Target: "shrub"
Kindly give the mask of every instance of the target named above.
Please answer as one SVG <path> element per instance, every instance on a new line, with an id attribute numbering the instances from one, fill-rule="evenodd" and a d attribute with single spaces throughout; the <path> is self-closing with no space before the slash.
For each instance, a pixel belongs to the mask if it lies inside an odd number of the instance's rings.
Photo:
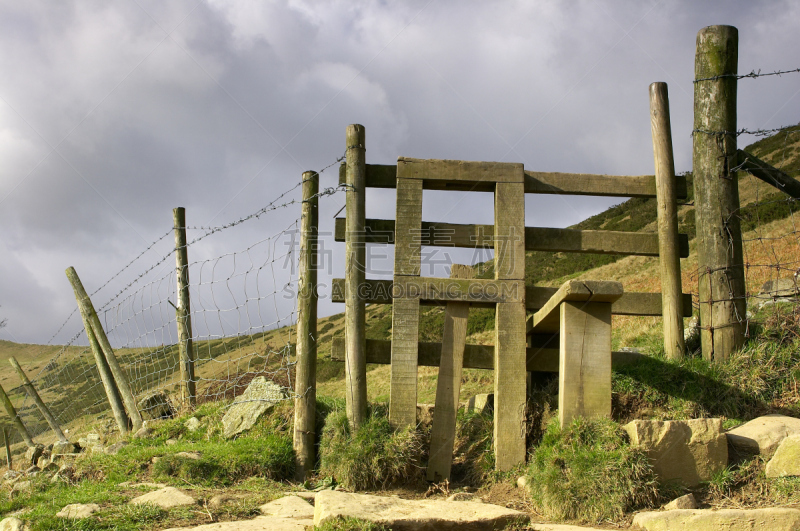
<path id="1" fill-rule="evenodd" d="M 625 434 L 615 422 L 606 419 L 588 420 L 578 418 L 563 431 L 556 422 L 551 422 L 541 442 L 532 455 L 527 472 L 531 486 L 531 498 L 536 509 L 549 518 L 560 520 L 577 520 L 593 523 L 611 519 L 620 519 L 626 511 L 636 507 L 650 505 L 657 500 L 657 485 L 651 467 L 645 454 L 627 443 Z"/>
<path id="2" fill-rule="evenodd" d="M 358 490 L 383 488 L 400 483 L 407 484 L 419 481 L 423 475 L 419 460 L 422 450 L 421 438 L 414 428 L 407 428 L 395 430 L 390 426 L 383 407 L 373 407 L 366 421 L 354 434 L 351 430 L 344 410 L 338 408 L 327 416 L 320 444 L 320 475 L 332 477 L 347 489 Z"/>

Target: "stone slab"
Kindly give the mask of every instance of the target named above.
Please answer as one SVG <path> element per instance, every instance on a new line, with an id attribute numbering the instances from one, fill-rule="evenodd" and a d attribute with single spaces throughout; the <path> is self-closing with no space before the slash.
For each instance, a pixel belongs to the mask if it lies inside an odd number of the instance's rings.
<path id="1" fill-rule="evenodd" d="M 712 510 L 708 509 L 660 511 L 656 512 L 641 512 L 635 515 L 632 526 L 641 528 L 647 531 L 728 531 L 737 530 L 772 531 L 795 531 L 800 529 L 800 510 L 787 508 L 766 508 L 747 510 L 728 509 Z"/>
<path id="2" fill-rule="evenodd" d="M 314 506 L 307 501 L 300 497 L 295 495 L 290 495 L 267 503 L 260 507 L 261 513 L 264 515 L 298 519 L 313 519 L 314 515 Z"/>
<path id="3" fill-rule="evenodd" d="M 295 519 L 270 516 L 262 516 L 254 519 L 245 521 L 223 522 L 202 525 L 194 527 L 171 528 L 163 531 L 305 531 L 313 525 L 313 520 L 309 519 Z"/>
<path id="4" fill-rule="evenodd" d="M 251 428 L 262 414 L 271 408 L 276 403 L 285 398 L 285 393 L 280 386 L 262 376 L 258 376 L 252 380 L 250 384 L 243 394 L 236 398 L 222 419 L 224 437 L 229 438 Z"/>
<path id="5" fill-rule="evenodd" d="M 194 505 L 196 501 L 194 498 L 173 487 L 166 487 L 153 491 L 133 499 L 128 503 L 133 504 L 140 504 L 151 503 L 165 509 L 173 507 Z"/>
<path id="6" fill-rule="evenodd" d="M 800 434 L 800 419 L 777 414 L 773 414 L 757 418 L 727 432 L 726 434 L 732 457 L 745 457 L 759 454 L 766 458 L 772 457 L 783 439 L 790 435 Z"/>
<path id="7" fill-rule="evenodd" d="M 83 504 L 78 503 L 74 504 L 70 504 L 66 506 L 55 515 L 58 517 L 72 519 L 78 519 L 89 518 L 94 513 L 100 510 L 100 506 L 94 503 L 88 504 Z"/>
<path id="8" fill-rule="evenodd" d="M 525 522 L 529 519 L 525 513 L 490 504 L 469 501 L 415 500 L 406 500 L 394 497 L 386 497 L 331 491 L 323 491 L 317 494 L 315 503 L 314 524 L 319 525 L 329 520 L 344 517 L 358 518 L 391 528 L 394 531 L 454 530 L 465 531 L 480 531 L 505 528 L 511 522 Z"/>
<path id="9" fill-rule="evenodd" d="M 765 473 L 768 478 L 773 478 L 791 476 L 800 476 L 800 435 L 792 435 L 783 440 L 770 461 L 767 463 Z"/>

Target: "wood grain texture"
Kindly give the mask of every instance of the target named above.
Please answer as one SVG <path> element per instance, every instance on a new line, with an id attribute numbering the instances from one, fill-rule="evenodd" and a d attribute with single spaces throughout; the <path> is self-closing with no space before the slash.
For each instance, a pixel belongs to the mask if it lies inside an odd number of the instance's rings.
<path id="1" fill-rule="evenodd" d="M 412 179 L 397 178 L 396 215 L 397 220 L 394 224 L 395 229 L 395 254 L 394 275 L 412 276 L 420 274 L 421 260 L 420 254 L 421 249 L 422 185 L 420 181 Z"/>
<path id="2" fill-rule="evenodd" d="M 699 283 L 699 296 L 702 350 L 704 358 L 713 361 L 726 359 L 744 343 L 746 308 L 742 240 L 738 211 L 739 205 L 738 181 L 730 171 L 737 161 L 737 116 L 737 79 L 731 76 L 737 74 L 738 52 L 738 30 L 730 26 L 710 26 L 698 31 L 695 62 L 695 79 L 704 79 L 724 75 L 729 76 L 695 82 L 694 90 L 693 173 L 694 177 Z"/>
<path id="3" fill-rule="evenodd" d="M 546 333 L 558 333 L 561 325 L 559 306 L 565 301 L 578 302 L 599 302 L 612 303 L 623 296 L 623 287 L 621 283 L 613 281 L 571 280 L 564 283 L 542 308 L 529 318 L 530 328 L 527 332 Z"/>
<path id="4" fill-rule="evenodd" d="M 495 399 L 494 406 L 494 441 L 496 460 L 496 470 L 507 471 L 525 462 L 526 449 L 525 444 L 526 361 L 525 308 L 523 302 L 517 303 L 500 303 L 496 305 L 494 380 Z"/>
<path id="5" fill-rule="evenodd" d="M 494 203 L 494 261 L 495 279 L 512 280 L 525 280 L 525 253 L 526 247 L 524 190 L 521 182 L 516 183 L 498 183 L 495 190 Z"/>
<path id="6" fill-rule="evenodd" d="M 524 183 L 523 164 L 519 163 L 480 162 L 453 160 L 421 159 L 399 157 L 397 163 L 397 178 L 401 178 L 452 182 L 487 183 L 520 183 Z"/>
<path id="7" fill-rule="evenodd" d="M 455 435 L 456 415 L 458 410 L 469 309 L 469 303 L 450 302 L 446 304 L 444 316 L 444 325 L 434 414 L 430 438 L 430 448 L 427 472 L 428 481 L 439 482 L 450 479 L 450 474 Z M 458 279 L 470 279 L 474 277 L 473 267 L 457 264 L 452 264 L 449 278 Z"/>
<path id="8" fill-rule="evenodd" d="M 562 427 L 566 426 L 578 417 L 594 418 L 599 417 L 610 417 L 611 411 L 611 308 L 609 303 L 585 302 L 567 302 L 560 304 L 561 333 L 560 338 L 559 396 L 559 420 Z"/>
<path id="9" fill-rule="evenodd" d="M 445 302 L 473 302 L 477 303 L 520 302 L 524 300 L 525 290 L 523 281 L 519 280 L 461 279 L 448 279 L 432 277 L 413 277 L 397 276 L 392 286 L 391 296 L 396 300 L 400 298 L 413 298 L 421 300 Z"/>
<path id="10" fill-rule="evenodd" d="M 680 252 L 678 226 L 676 187 L 669 108 L 668 92 L 666 83 L 654 83 L 649 86 L 650 98 L 651 126 L 657 190 L 657 219 L 661 281 L 663 328 L 665 352 L 669 359 L 682 359 L 685 353 L 682 298 Z"/>
<path id="11" fill-rule="evenodd" d="M 417 384 L 418 337 L 419 327 L 419 299 L 399 298 L 394 300 L 392 311 L 392 331 L 390 387 L 389 421 L 395 427 L 416 426 Z"/>
<path id="12" fill-rule="evenodd" d="M 185 208 L 181 207 L 173 209 L 173 216 L 175 236 L 176 276 L 177 303 L 176 310 L 176 321 L 178 336 L 181 382 L 181 398 L 184 405 L 193 408 L 196 404 L 196 383 L 194 363 L 195 356 L 193 347 L 189 287 L 189 272 L 188 251 L 186 235 Z"/>

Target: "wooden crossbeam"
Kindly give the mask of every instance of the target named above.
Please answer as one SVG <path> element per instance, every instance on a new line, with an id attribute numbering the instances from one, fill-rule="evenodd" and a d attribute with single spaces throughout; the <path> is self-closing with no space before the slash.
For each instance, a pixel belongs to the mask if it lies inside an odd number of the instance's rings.
<path id="1" fill-rule="evenodd" d="M 738 150 L 738 156 L 741 169 L 750 173 L 754 176 L 796 199 L 800 199 L 800 181 L 793 178 L 784 172 L 772 166 L 753 155 L 742 150 Z"/>
<path id="2" fill-rule="evenodd" d="M 564 283 L 539 311 L 528 318 L 528 332 L 533 331 L 555 333 L 559 331 L 560 318 L 559 313 L 559 307 L 564 301 L 577 302 L 595 302 L 612 303 L 620 298 L 623 294 L 622 283 L 613 281 L 571 280 Z"/>
<path id="3" fill-rule="evenodd" d="M 537 227 L 525 227 L 525 251 L 564 252 L 652 256 L 659 256 L 658 234 L 652 233 L 595 230 L 584 230 Z M 420 237 L 420 245 L 429 246 L 474 248 L 494 248 L 494 226 L 483 224 L 458 224 L 435 222 L 423 222 Z M 394 244 L 395 220 L 367 219 L 365 226 L 367 243 L 386 244 Z M 345 241 L 346 225 L 345 218 L 336 218 L 335 223 L 335 241 Z M 679 251 L 682 258 L 689 257 L 689 240 L 687 234 L 679 234 Z"/>
<path id="4" fill-rule="evenodd" d="M 397 163 L 397 178 L 418 179 L 462 183 L 505 183 L 524 182 L 523 163 L 479 162 L 454 160 L 422 159 L 399 157 Z"/>
<path id="5" fill-rule="evenodd" d="M 558 335 L 536 334 L 529 337 L 535 346 L 526 348 L 526 370 L 530 372 L 557 373 L 559 365 L 559 339 Z M 494 368 L 494 346 L 467 344 L 464 351 L 463 368 L 491 370 Z M 366 339 L 367 363 L 374 364 L 387 365 L 391 364 L 391 341 Z M 439 367 L 441 356 L 441 343 L 419 342 L 418 347 L 418 366 Z M 644 355 L 634 352 L 612 352 L 612 364 L 616 367 L 637 362 Z M 344 345 L 344 337 L 333 337 L 331 348 L 331 361 L 338 362 L 345 362 Z"/>
<path id="6" fill-rule="evenodd" d="M 626 292 L 619 299 L 612 303 L 612 314 L 617 315 L 646 316 L 662 316 L 662 310 L 661 293 L 648 293 Z M 363 293 L 365 297 L 365 302 L 371 304 L 392 304 L 393 280 L 367 279 L 364 286 Z M 525 292 L 526 310 L 533 311 L 541 309 L 559 288 L 550 287 L 526 286 Z M 332 279 L 332 302 L 344 302 L 344 279 Z M 683 294 L 683 317 L 692 317 L 692 303 L 691 294 Z M 472 301 L 472 307 L 493 307 L 494 303 L 483 303 Z M 422 304 L 443 304 L 443 301 L 426 300 Z"/>
<path id="7" fill-rule="evenodd" d="M 650 175 L 636 176 L 617 176 L 592 174 L 549 172 L 539 172 L 524 170 L 524 193 L 571 195 L 656 198 L 656 188 L 654 176 Z M 366 165 L 366 187 L 392 189 L 396 188 L 397 165 Z M 494 182 L 455 182 L 439 180 L 425 180 L 422 187 L 427 190 L 444 190 L 494 192 Z M 676 176 L 677 184 L 677 197 L 684 200 L 687 196 L 687 186 L 685 176 Z M 340 166 L 340 184 L 344 183 L 343 177 L 345 164 Z"/>

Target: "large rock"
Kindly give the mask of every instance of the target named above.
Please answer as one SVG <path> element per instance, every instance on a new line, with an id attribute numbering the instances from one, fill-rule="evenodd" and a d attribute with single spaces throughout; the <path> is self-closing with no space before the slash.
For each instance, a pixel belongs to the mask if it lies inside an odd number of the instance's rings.
<path id="1" fill-rule="evenodd" d="M 58 517 L 72 519 L 81 519 L 90 517 L 91 515 L 100 510 L 100 506 L 97 504 L 83 504 L 78 503 L 74 504 L 70 504 L 66 506 L 55 515 Z"/>
<path id="2" fill-rule="evenodd" d="M 327 490 L 317 494 L 315 502 L 314 522 L 316 526 L 333 519 L 350 517 L 363 519 L 390 528 L 394 531 L 416 530 L 435 530 L 439 531 L 456 530 L 460 531 L 502 529 L 512 522 L 526 522 L 529 518 L 523 513 L 495 505 L 469 501 L 453 502 L 427 499 L 421 500 L 406 500 L 398 498 L 356 494 Z"/>
<path id="3" fill-rule="evenodd" d="M 781 297 L 791 297 L 800 295 L 800 290 L 796 278 L 783 278 L 785 279 L 772 280 L 768 281 L 763 285 L 759 294 L 760 296 Z"/>
<path id="4" fill-rule="evenodd" d="M 694 419 L 685 421 L 665 421 L 635 420 L 622 427 L 630 436 L 631 444 L 644 450 L 652 462 L 654 471 L 661 482 L 678 481 L 687 486 L 694 486 L 711 479 L 714 474 L 724 469 L 728 463 L 728 450 L 725 434 L 721 433 L 721 419 Z"/>
<path id="5" fill-rule="evenodd" d="M 264 515 L 298 519 L 313 519 L 314 515 L 314 506 L 307 501 L 297 496 L 291 495 L 270 502 L 260 507 L 260 511 Z"/>
<path id="6" fill-rule="evenodd" d="M 40 444 L 37 444 L 32 447 L 30 447 L 26 450 L 25 457 L 26 463 L 29 465 L 36 465 L 38 461 L 39 457 L 41 457 L 44 451 L 44 446 Z"/>
<path id="7" fill-rule="evenodd" d="M 271 408 L 279 401 L 284 399 L 286 395 L 280 386 L 262 376 L 253 379 L 244 393 L 235 399 L 232 405 L 222 419 L 224 437 L 229 438 L 251 428 L 262 414 Z"/>
<path id="8" fill-rule="evenodd" d="M 633 525 L 649 531 L 721 531 L 744 530 L 783 531 L 797 531 L 800 527 L 800 510 L 783 508 L 767 508 L 747 510 L 728 509 L 712 510 L 677 510 L 657 512 L 642 512 L 635 515 Z"/>
<path id="9" fill-rule="evenodd" d="M 18 518 L 14 517 L 9 517 L 0 521 L 0 531 L 28 531 L 29 527 L 25 525 L 23 521 Z"/>
<path id="10" fill-rule="evenodd" d="M 467 409 L 468 412 L 480 413 L 485 414 L 493 412 L 494 398 L 494 394 L 490 393 L 483 393 L 471 397 L 468 402 Z"/>
<path id="11" fill-rule="evenodd" d="M 163 391 L 159 391 L 150 393 L 142 398 L 138 403 L 139 409 L 144 420 L 173 418 L 175 415 L 175 410 L 168 396 Z"/>
<path id="12" fill-rule="evenodd" d="M 800 434 L 800 419 L 777 414 L 773 414 L 760 417 L 750 421 L 726 433 L 732 457 L 740 459 L 760 454 L 765 458 L 771 457 L 775 452 L 780 444 L 787 436 Z"/>
<path id="13" fill-rule="evenodd" d="M 765 472 L 767 477 L 772 478 L 790 476 L 800 476 L 800 435 L 792 435 L 784 439 L 779 446 L 771 460 L 767 463 Z"/>
<path id="14" fill-rule="evenodd" d="M 53 445 L 51 452 L 52 457 L 79 453 L 81 449 L 80 446 L 68 441 L 56 441 Z"/>
<path id="15" fill-rule="evenodd" d="M 295 519 L 270 516 L 262 516 L 251 520 L 245 521 L 225 522 L 206 524 L 195 527 L 170 528 L 163 531 L 305 531 L 313 526 L 313 520 L 309 519 Z"/>
<path id="16" fill-rule="evenodd" d="M 139 504 L 152 503 L 164 509 L 168 509 L 172 507 L 194 505 L 196 502 L 194 498 L 173 487 L 167 487 L 154 491 L 132 499 L 129 503 L 134 505 Z"/>
<path id="17" fill-rule="evenodd" d="M 667 510 L 682 509 L 697 509 L 697 503 L 696 499 L 692 493 L 687 494 L 677 498 L 668 503 L 663 508 Z"/>

